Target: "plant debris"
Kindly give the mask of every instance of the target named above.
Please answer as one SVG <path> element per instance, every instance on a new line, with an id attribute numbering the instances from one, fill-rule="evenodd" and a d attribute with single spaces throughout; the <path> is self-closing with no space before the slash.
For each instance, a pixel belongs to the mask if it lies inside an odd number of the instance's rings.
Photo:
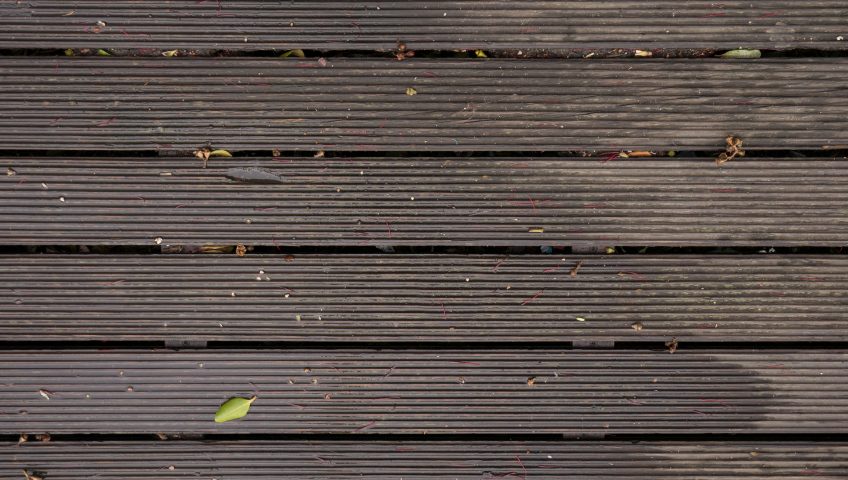
<path id="1" fill-rule="evenodd" d="M 716 164 L 720 166 L 736 157 L 745 157 L 745 152 L 742 146 L 743 141 L 741 138 L 733 136 L 728 136 L 726 139 L 726 151 L 720 154 L 716 160 Z"/>
<path id="2" fill-rule="evenodd" d="M 235 249 L 235 252 L 237 256 L 241 257 L 245 256 L 247 250 L 245 246 L 242 244 L 238 244 Z"/>
<path id="3" fill-rule="evenodd" d="M 408 87 L 406 90 L 406 95 L 409 96 L 413 96 L 418 94 L 416 93 L 418 93 L 416 89 L 411 87 Z"/>
<path id="4" fill-rule="evenodd" d="M 280 58 L 287 58 L 292 57 L 301 58 L 305 58 L 305 55 L 302 49 L 294 49 L 286 52 L 280 55 Z"/>
<path id="5" fill-rule="evenodd" d="M 221 149 L 216 149 L 214 150 L 208 147 L 204 147 L 197 149 L 194 153 L 195 157 L 203 160 L 204 164 L 203 168 L 207 168 L 208 161 L 210 157 L 232 157 L 232 155 L 229 151 Z"/>
<path id="6" fill-rule="evenodd" d="M 49 443 L 51 440 L 51 435 L 48 433 L 42 433 L 44 434 L 39 434 L 35 435 L 36 440 L 37 440 L 43 443 Z"/>
<path id="7" fill-rule="evenodd" d="M 13 169 L 10 167 L 8 167 L 6 173 L 7 176 L 15 176 L 17 172 Z"/>
<path id="8" fill-rule="evenodd" d="M 536 382 L 536 377 L 529 377 L 526 382 L 528 386 L 534 386 Z"/>
<path id="9" fill-rule="evenodd" d="M 752 49 L 734 49 L 726 52 L 719 57 L 729 59 L 757 59 L 762 57 L 762 53 L 760 50 Z"/>
<path id="10" fill-rule="evenodd" d="M 572 277 L 576 277 L 578 273 L 584 262 L 585 261 L 581 260 L 576 263 L 576 264 L 570 271 L 570 276 Z"/>
<path id="11" fill-rule="evenodd" d="M 47 400 L 50 400 L 54 395 L 54 393 L 48 390 L 44 389 L 40 389 L 39 392 L 40 395 Z"/>
<path id="12" fill-rule="evenodd" d="M 242 418 L 247 414 L 251 406 L 258 397 L 253 396 L 248 399 L 240 397 L 235 397 L 231 398 L 221 405 L 215 415 L 214 420 L 217 423 L 222 423 Z"/>
<path id="13" fill-rule="evenodd" d="M 669 341 L 665 343 L 666 348 L 667 346 L 668 352 L 672 354 L 676 352 L 677 349 L 679 344 L 678 340 L 674 337 Z"/>
<path id="14" fill-rule="evenodd" d="M 638 332 L 642 330 L 643 328 L 643 324 L 640 322 L 635 322 L 631 324 L 631 328 L 634 330 Z"/>
<path id="15" fill-rule="evenodd" d="M 17 444 L 20 445 L 27 442 L 28 440 L 28 435 L 25 433 L 21 433 L 18 440 Z"/>
<path id="16" fill-rule="evenodd" d="M 174 57 L 178 55 L 179 51 L 175 49 L 175 50 L 162 51 L 162 56 L 169 57 Z"/>
<path id="17" fill-rule="evenodd" d="M 575 317 L 575 320 L 579 322 L 584 322 L 587 320 L 583 317 Z"/>
<path id="18" fill-rule="evenodd" d="M 35 473 L 35 472 L 31 473 L 24 469 L 22 471 L 26 480 L 43 480 L 43 477 Z"/>
<path id="19" fill-rule="evenodd" d="M 398 61 L 402 61 L 415 55 L 415 53 L 413 50 L 409 50 L 406 45 L 402 42 L 398 42 L 397 47 L 395 52 L 395 57 Z"/>

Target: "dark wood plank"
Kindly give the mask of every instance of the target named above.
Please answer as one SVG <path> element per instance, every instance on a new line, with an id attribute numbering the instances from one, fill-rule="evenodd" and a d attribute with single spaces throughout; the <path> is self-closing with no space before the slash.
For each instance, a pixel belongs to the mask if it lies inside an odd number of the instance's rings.
<path id="1" fill-rule="evenodd" d="M 605 1 L 371 1 L 275 2 L 219 0 L 215 1 L 178 0 L 162 1 L 113 0 L 108 2 L 74 0 L 0 1 L 0 48 L 99 48 L 263 50 L 267 49 L 392 50 L 400 40 L 415 49 L 526 49 L 661 48 L 759 48 L 770 49 L 809 48 L 833 50 L 846 48 L 846 11 L 844 2 L 838 0 L 800 1 L 775 0 L 706 2 L 697 0 Z"/>
<path id="2" fill-rule="evenodd" d="M 684 348 L 673 354 L 640 350 L 502 350 L 498 351 L 402 350 L 335 350 L 313 351 L 286 350 L 110 351 L 0 351 L 0 432 L 8 435 L 20 433 L 274 433 L 407 433 L 530 434 L 539 433 L 602 434 L 741 433 L 756 434 L 843 433 L 848 427 L 848 373 L 845 368 L 848 353 L 836 350 L 768 351 L 688 351 Z M 245 419 L 224 423 L 213 423 L 214 411 L 231 396 L 259 396 Z"/>
<path id="3" fill-rule="evenodd" d="M 848 86 L 848 59 L 836 58 L 721 61 L 652 60 L 638 61 L 558 61 L 419 59 L 408 61 L 353 59 L 312 60 L 229 58 L 171 58 L 133 59 L 110 57 L 78 58 L 0 57 L 0 149 L 191 150 L 208 144 L 223 149 L 446 151 L 520 151 L 684 149 L 724 150 L 727 135 L 741 136 L 747 149 L 831 148 L 848 146 L 848 131 L 843 127 L 847 101 L 841 94 Z"/>
<path id="4" fill-rule="evenodd" d="M 257 341 L 334 342 L 564 342 L 584 340 L 667 342 L 674 336 L 683 342 L 756 342 L 848 342 L 848 313 L 845 308 L 848 274 L 848 258 L 817 256 L 525 256 L 385 255 L 209 256 L 49 256 L 0 256 L 0 338 L 3 342 L 96 340 L 111 341 L 175 341 L 179 340 L 243 342 Z M 569 274 L 579 262 L 583 262 L 574 278 Z"/>
<path id="5" fill-rule="evenodd" d="M 0 477 L 22 479 L 21 470 L 44 473 L 46 478 L 57 480 L 77 480 L 91 478 L 106 480 L 146 480 L 163 477 L 244 480 L 291 478 L 319 480 L 358 478 L 386 480 L 409 479 L 450 479 L 473 480 L 496 478 L 620 480 L 624 478 L 697 480 L 779 479 L 822 478 L 835 479 L 848 477 L 848 447 L 843 443 L 762 442 L 521 442 L 369 441 L 272 441 L 252 440 L 233 442 L 54 442 L 43 444 L 33 440 L 20 446 L 12 444 L 0 445 Z"/>
<path id="6" fill-rule="evenodd" d="M 213 158 L 205 170 L 196 158 L 4 158 L 0 159 L 0 168 L 14 173 L 0 176 L 0 243 L 21 245 L 56 244 L 142 245 L 170 244 L 321 245 L 504 245 L 607 246 L 611 245 L 818 246 L 840 247 L 848 243 L 848 223 L 843 205 L 848 201 L 848 163 L 840 159 L 736 158 L 719 169 L 710 158 L 667 159 L 511 158 L 453 158 L 413 159 L 400 157 L 319 159 L 289 158 Z"/>

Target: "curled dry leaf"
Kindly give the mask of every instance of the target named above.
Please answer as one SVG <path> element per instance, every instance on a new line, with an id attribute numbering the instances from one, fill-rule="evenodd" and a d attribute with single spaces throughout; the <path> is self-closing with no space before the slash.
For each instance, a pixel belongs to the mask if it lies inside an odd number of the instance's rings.
<path id="1" fill-rule="evenodd" d="M 406 90 L 406 95 L 409 96 L 413 96 L 418 94 L 417 90 L 411 87 L 408 87 Z"/>
<path id="2" fill-rule="evenodd" d="M 322 150 L 320 150 L 313 155 L 313 158 L 322 158 L 325 156 L 325 152 Z"/>
<path id="3" fill-rule="evenodd" d="M 53 396 L 54 395 L 51 391 L 44 389 L 40 389 L 39 392 L 40 395 L 47 400 L 50 400 Z"/>
<path id="4" fill-rule="evenodd" d="M 281 153 L 279 149 L 273 149 L 272 152 L 272 157 L 276 158 L 281 156 Z"/>
<path id="5" fill-rule="evenodd" d="M 280 58 L 287 58 L 292 57 L 301 58 L 305 58 L 305 54 L 302 49 L 294 49 L 286 52 L 280 55 Z"/>
<path id="6" fill-rule="evenodd" d="M 237 256 L 241 257 L 245 256 L 247 250 L 245 246 L 242 244 L 238 244 L 235 249 L 235 252 Z"/>
<path id="7" fill-rule="evenodd" d="M 544 228 L 538 227 L 532 227 L 528 229 L 529 234 L 530 233 L 544 233 Z"/>
<path id="8" fill-rule="evenodd" d="M 664 343 L 667 348 L 669 353 L 673 354 L 677 350 L 679 343 L 676 337 L 669 341 L 669 342 Z"/>
<path id="9" fill-rule="evenodd" d="M 719 166 L 731 160 L 736 157 L 745 157 L 745 152 L 742 146 L 743 141 L 741 138 L 733 136 L 728 136 L 726 139 L 726 148 L 725 152 L 721 153 L 716 160 L 716 164 Z"/>
<path id="10" fill-rule="evenodd" d="M 478 50 L 480 49 L 476 50 L 475 51 L 475 56 L 478 58 L 487 58 L 487 57 L 486 53 L 482 50 Z"/>
<path id="11" fill-rule="evenodd" d="M 526 382 L 528 386 L 534 386 L 536 382 L 536 377 L 529 377 Z"/>
<path id="12" fill-rule="evenodd" d="M 634 322 L 631 326 L 632 329 L 638 332 L 642 330 L 643 328 L 643 324 L 640 322 Z"/>
<path id="13" fill-rule="evenodd" d="M 162 55 L 166 57 L 174 57 L 178 55 L 179 51 L 175 49 L 175 50 L 162 51 Z"/>
<path id="14" fill-rule="evenodd" d="M 637 57 L 652 57 L 654 54 L 650 51 L 641 50 L 637 49 L 636 51 L 635 49 L 634 55 Z"/>
<path id="15" fill-rule="evenodd" d="M 398 42 L 397 47 L 395 53 L 395 58 L 399 61 L 403 61 L 404 59 L 413 57 L 416 53 L 413 51 L 408 49 L 404 42 Z"/>
<path id="16" fill-rule="evenodd" d="M 159 432 L 160 433 L 156 433 L 156 435 L 159 439 L 160 440 L 164 441 L 168 440 L 168 436 L 166 434 Z"/>
<path id="17" fill-rule="evenodd" d="M 28 440 L 28 435 L 25 433 L 21 433 L 19 437 L 18 444 L 19 445 L 20 445 L 27 442 Z"/>

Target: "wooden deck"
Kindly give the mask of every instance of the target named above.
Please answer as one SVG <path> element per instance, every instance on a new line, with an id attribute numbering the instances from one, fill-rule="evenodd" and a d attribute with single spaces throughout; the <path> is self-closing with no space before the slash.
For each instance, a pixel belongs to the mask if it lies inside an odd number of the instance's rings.
<path id="1" fill-rule="evenodd" d="M 848 478 L 848 159 L 848 59 L 848 7 L 841 1 L 541 1 L 347 2 L 0 0 L 0 478 L 31 480 L 263 479 L 652 479 L 699 480 Z M 243 419 L 216 424 L 215 411 L 231 397 L 255 398 Z M 760 49 L 762 58 L 742 60 L 716 56 L 733 48 Z"/>

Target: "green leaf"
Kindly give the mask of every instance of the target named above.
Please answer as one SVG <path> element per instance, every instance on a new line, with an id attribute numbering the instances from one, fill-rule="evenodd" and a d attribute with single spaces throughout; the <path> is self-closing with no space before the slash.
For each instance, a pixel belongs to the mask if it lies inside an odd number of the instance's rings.
<path id="1" fill-rule="evenodd" d="M 280 58 L 286 58 L 290 57 L 305 58 L 305 55 L 302 49 L 294 49 L 286 52 L 280 55 Z"/>
<path id="2" fill-rule="evenodd" d="M 215 423 L 221 423 L 231 421 L 244 417 L 249 411 L 250 407 L 257 397 L 255 395 L 249 399 L 238 397 L 231 398 L 221 405 L 215 415 Z"/>
<path id="3" fill-rule="evenodd" d="M 762 54 L 760 50 L 737 49 L 735 50 L 731 50 L 721 55 L 721 58 L 736 59 L 754 59 L 761 58 Z"/>
<path id="4" fill-rule="evenodd" d="M 209 156 L 212 157 L 232 157 L 232 155 L 229 151 L 221 149 L 217 149 L 210 152 L 209 151 Z"/>
<path id="5" fill-rule="evenodd" d="M 103 49 L 98 49 L 96 53 L 99 56 L 111 56 L 111 53 Z"/>

